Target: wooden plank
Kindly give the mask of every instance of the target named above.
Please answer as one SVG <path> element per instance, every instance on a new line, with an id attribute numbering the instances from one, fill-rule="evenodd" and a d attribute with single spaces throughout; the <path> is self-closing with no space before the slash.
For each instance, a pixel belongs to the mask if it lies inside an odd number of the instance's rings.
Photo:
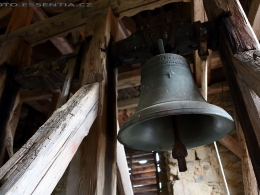
<path id="1" fill-rule="evenodd" d="M 258 40 L 260 40 L 260 0 L 252 0 L 252 1 L 249 12 L 248 13 L 248 19 L 255 33 Z"/>
<path id="2" fill-rule="evenodd" d="M 132 179 L 134 180 L 147 179 L 156 178 L 156 172 L 149 172 L 145 173 L 137 174 L 132 175 Z"/>
<path id="3" fill-rule="evenodd" d="M 33 90 L 21 90 L 20 93 L 20 101 L 23 103 L 27 102 L 40 100 L 52 98 L 53 94 L 50 90 L 35 89 Z"/>
<path id="4" fill-rule="evenodd" d="M 127 158 L 128 163 L 130 163 L 131 160 L 133 162 L 131 163 L 136 163 L 142 160 L 153 160 L 154 158 L 153 154 L 151 154 L 147 155 L 138 157 L 131 158 Z"/>
<path id="5" fill-rule="evenodd" d="M 153 179 L 146 179 L 134 180 L 133 183 L 134 187 L 136 185 L 141 185 L 145 186 L 153 184 L 157 184 L 157 182 L 156 178 L 151 178 Z"/>
<path id="6" fill-rule="evenodd" d="M 242 159 L 242 151 L 239 145 L 238 141 L 237 141 L 232 137 L 229 135 L 227 135 L 227 136 L 219 140 L 218 141 L 232 152 L 241 159 Z"/>
<path id="7" fill-rule="evenodd" d="M 228 81 L 232 87 L 230 89 L 235 109 L 242 127 L 246 140 L 256 177 L 259 187 L 260 183 L 260 159 L 259 155 L 260 151 L 259 138 L 260 133 L 255 127 L 255 122 L 250 113 L 251 108 L 248 108 L 246 99 L 244 99 L 243 95 L 245 88 L 241 88 L 241 86 L 239 86 L 238 79 L 235 74 L 241 66 L 245 66 L 246 71 L 241 72 L 243 76 L 243 83 L 248 78 L 253 79 L 256 84 L 260 83 L 259 82 L 255 75 L 256 75 L 258 71 L 255 64 L 250 62 L 250 59 L 248 63 L 239 59 L 235 59 L 233 52 L 242 52 L 246 49 L 252 49 L 254 48 L 259 49 L 259 44 L 253 32 L 241 7 L 240 3 L 236 0 L 227 1 L 221 0 L 203 0 L 204 4 L 207 15 L 209 19 L 213 20 L 217 18 L 221 14 L 225 11 L 229 10 L 232 12 L 232 16 L 221 21 L 223 25 L 219 26 L 220 38 L 220 42 L 219 51 L 222 62 Z M 232 33 L 235 32 L 239 32 L 239 37 Z M 254 85 L 249 85 L 250 88 L 255 89 Z M 227 29 L 230 34 L 227 37 Z M 232 37 L 232 42 L 229 41 L 230 37 Z M 232 23 L 232 26 L 229 25 L 229 22 Z M 245 53 L 241 53 L 242 56 Z"/>
<path id="8" fill-rule="evenodd" d="M 157 191 L 157 185 L 155 184 L 151 185 L 137 187 L 134 187 L 134 193 L 148 192 Z"/>
<path id="9" fill-rule="evenodd" d="M 72 46 L 68 41 L 66 38 L 62 37 L 52 37 L 54 38 L 50 38 L 50 40 L 54 45 L 63 55 L 68 54 L 73 52 L 74 50 Z M 40 21 L 50 18 L 48 16 L 41 7 L 37 7 L 35 6 L 31 8 L 35 11 L 36 18 L 37 17 Z M 31 0 L 29 1 L 35 4 L 37 3 L 33 0 Z"/>
<path id="10" fill-rule="evenodd" d="M 118 178 L 120 178 L 123 194 L 124 195 L 133 195 L 133 191 L 132 186 L 129 175 L 128 167 L 127 163 L 126 158 L 124 147 L 124 146 L 117 141 L 117 161 L 118 173 Z"/>
<path id="11" fill-rule="evenodd" d="M 260 57 L 256 59 L 254 59 L 253 54 L 256 51 L 246 51 L 248 52 L 243 52 L 233 55 L 236 57 L 233 59 L 236 70 L 237 69 L 239 77 L 241 77 L 243 81 L 244 82 L 254 90 L 259 97 L 260 95 L 260 68 L 259 70 L 260 62 Z"/>
<path id="12" fill-rule="evenodd" d="M 156 171 L 156 169 L 154 165 L 151 165 L 147 167 L 136 168 L 131 171 L 132 174 L 139 174 L 143 173 L 152 172 Z"/>
<path id="13" fill-rule="evenodd" d="M 141 69 L 136 69 L 136 70 L 124 72 L 119 74 L 118 77 L 118 81 L 117 88 L 120 89 L 132 87 L 137 86 L 139 86 L 141 81 Z"/>
<path id="14" fill-rule="evenodd" d="M 152 191 L 148 192 L 150 191 L 142 193 L 141 192 L 139 193 L 135 193 L 135 195 L 158 195 L 158 193 L 154 191 Z M 167 193 L 167 195 L 168 195 L 168 194 Z"/>
<path id="15" fill-rule="evenodd" d="M 235 115 L 236 126 L 239 143 L 239 144 L 241 148 L 241 153 L 242 159 L 241 157 L 242 165 L 243 181 L 244 187 L 244 191 L 245 195 L 253 195 L 257 194 L 258 190 L 258 188 L 255 176 L 252 165 L 247 148 L 244 135 L 241 127 L 236 116 Z"/>
<path id="16" fill-rule="evenodd" d="M 99 85 L 96 83 L 82 87 L 64 106 L 56 111 L 52 116 L 33 136 L 4 166 L 0 168 L 0 178 L 3 182 L 0 191 L 1 194 L 50 194 L 65 170 L 80 144 L 83 138 L 87 135 L 90 128 L 97 115 Z"/>
<path id="17" fill-rule="evenodd" d="M 38 44 L 46 41 L 53 37 L 64 36 L 70 32 L 78 28 L 84 29 L 86 22 L 89 18 L 93 18 L 99 15 L 106 14 L 106 10 L 104 9 L 107 5 L 108 2 L 101 0 L 102 1 L 97 1 L 92 4 L 92 9 L 79 8 L 73 9 L 69 11 L 50 18 L 43 21 L 38 22 L 29 26 L 21 28 L 10 33 L 6 36 L 4 35 L 0 36 L 0 43 L 4 42 L 9 39 L 11 39 L 18 36 L 22 38 L 32 45 Z"/>

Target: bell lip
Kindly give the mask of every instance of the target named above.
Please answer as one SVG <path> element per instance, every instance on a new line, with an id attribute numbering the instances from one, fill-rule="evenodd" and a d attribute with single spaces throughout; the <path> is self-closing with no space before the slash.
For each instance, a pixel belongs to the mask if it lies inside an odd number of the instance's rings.
<path id="1" fill-rule="evenodd" d="M 219 107 L 212 104 L 206 103 L 208 102 L 190 101 L 176 101 L 172 102 L 166 102 L 158 104 L 139 110 L 126 120 L 122 127 L 120 129 L 118 133 L 118 141 L 122 144 L 126 146 L 128 146 L 129 145 L 120 139 L 120 134 L 128 128 L 145 121 L 153 119 L 158 117 L 159 112 L 160 113 L 160 117 L 183 114 L 195 114 L 208 115 L 221 117 L 225 118 L 231 122 L 232 123 L 234 123 L 234 121 L 232 117 L 223 109 Z M 143 116 L 142 117 L 142 113 L 150 113 Z M 141 150 L 143 150 L 139 148 L 135 148 L 133 149 Z M 234 129 L 228 132 L 230 132 L 235 129 L 235 123 L 234 125 Z M 224 137 L 229 134 L 227 133 L 225 136 L 223 133 L 223 137 Z M 161 109 L 163 105 L 164 109 Z M 133 148 L 132 145 L 131 148 Z"/>

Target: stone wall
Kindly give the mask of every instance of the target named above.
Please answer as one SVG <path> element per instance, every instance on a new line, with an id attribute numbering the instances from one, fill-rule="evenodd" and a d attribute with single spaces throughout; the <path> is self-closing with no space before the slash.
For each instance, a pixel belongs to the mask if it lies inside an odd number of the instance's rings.
<path id="1" fill-rule="evenodd" d="M 222 175 L 220 169 L 215 149 L 213 144 L 209 144 L 204 146 L 188 149 L 188 157 L 186 157 L 188 171 L 182 173 L 178 171 L 178 165 L 177 160 L 173 159 L 170 152 L 166 152 L 164 153 L 168 170 L 167 172 L 168 180 L 168 187 L 171 194 L 178 195 L 225 195 L 227 194 Z M 217 142 L 220 154 L 221 159 L 226 177 L 229 189 L 231 195 L 244 195 L 241 161 L 238 157 L 225 147 Z M 229 92 L 224 92 L 222 93 L 208 96 L 208 102 L 215 105 L 219 106 L 226 110 L 233 117 L 233 107 L 231 98 Z M 236 131 L 234 131 L 229 134 L 236 139 Z"/>
<path id="2" fill-rule="evenodd" d="M 170 152 L 165 152 L 166 162 L 168 170 L 169 191 L 175 195 L 227 195 L 225 188 L 223 178 L 221 174 L 219 164 L 217 158 L 216 152 L 213 144 L 207 145 L 191 149 L 188 149 L 188 157 L 186 157 L 187 166 L 188 170 L 185 172 L 179 172 L 177 160 L 173 159 Z M 241 162 L 239 158 L 222 145 L 218 144 L 221 158 L 229 188 L 231 195 L 244 195 L 243 188 Z"/>

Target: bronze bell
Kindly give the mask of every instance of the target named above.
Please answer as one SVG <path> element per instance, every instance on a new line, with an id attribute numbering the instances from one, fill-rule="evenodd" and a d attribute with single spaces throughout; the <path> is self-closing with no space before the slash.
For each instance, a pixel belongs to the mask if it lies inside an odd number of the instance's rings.
<path id="1" fill-rule="evenodd" d="M 189 148 L 211 143 L 224 137 L 236 127 L 232 118 L 226 111 L 219 107 L 206 102 L 200 93 L 193 80 L 189 65 L 184 57 L 174 54 L 160 54 L 148 60 L 146 64 L 142 67 L 141 74 L 141 95 L 136 113 L 127 119 L 119 132 L 118 137 L 119 141 L 127 147 L 139 150 L 152 151 L 162 151 L 171 150 L 174 144 L 174 140 L 176 140 L 177 134 L 173 131 L 175 124 L 172 119 L 177 120 L 178 129 L 178 136 L 185 146 Z"/>

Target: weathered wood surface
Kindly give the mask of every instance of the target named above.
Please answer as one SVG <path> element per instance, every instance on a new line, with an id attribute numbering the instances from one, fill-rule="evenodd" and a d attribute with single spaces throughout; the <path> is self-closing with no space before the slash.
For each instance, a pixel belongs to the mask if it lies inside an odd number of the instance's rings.
<path id="1" fill-rule="evenodd" d="M 156 169 L 154 165 L 150 165 L 150 166 L 138 168 L 134 168 L 136 169 L 132 170 L 132 174 L 138 174 L 150 172 L 155 172 L 156 170 Z"/>
<path id="2" fill-rule="evenodd" d="M 106 69 L 107 63 L 107 48 L 110 38 L 110 33 L 116 41 L 117 39 L 117 21 L 113 14 L 111 8 L 106 11 L 107 14 L 101 15 L 95 19 L 96 21 L 93 25 L 93 34 L 91 42 L 87 51 L 83 53 L 80 74 L 80 85 L 97 81 L 99 82 L 100 87 L 99 116 L 90 131 L 90 133 L 82 143 L 74 158 L 71 163 L 68 177 L 67 194 L 80 194 L 84 193 L 101 195 L 106 194 L 116 194 L 116 179 L 117 175 L 116 162 L 116 158 L 115 154 L 116 150 L 116 137 L 117 127 L 115 89 L 115 77 L 114 73 Z M 108 85 L 112 83 L 112 87 Z M 107 107 L 109 103 L 111 107 Z M 111 99 L 109 100 L 109 95 Z"/>
<path id="3" fill-rule="evenodd" d="M 10 158 L 12 157 L 14 153 L 13 150 L 13 146 L 14 138 L 16 130 L 17 125 L 18 125 L 20 113 L 22 105 L 21 103 L 20 105 L 20 97 L 19 90 L 18 92 L 15 99 L 14 104 L 10 112 L 9 120 L 8 121 L 6 127 L 6 131 L 7 133 L 5 138 L 5 142 L 8 154 Z"/>
<path id="4" fill-rule="evenodd" d="M 99 84 L 96 83 L 84 86 L 62 107 L 56 111 L 48 120 L 30 139 L 4 166 L 0 168 L 0 177 L 2 185 L 0 189 L 0 194 L 50 194 L 67 167 L 82 140 L 88 133 L 91 126 L 97 115 L 99 94 Z"/>
<path id="5" fill-rule="evenodd" d="M 147 179 L 156 178 L 156 172 L 146 172 L 148 173 L 144 173 L 132 175 L 132 179 L 134 180 Z"/>
<path id="6" fill-rule="evenodd" d="M 157 191 L 157 185 L 155 184 L 151 184 L 153 185 L 150 185 L 139 187 L 134 188 L 134 193 L 143 192 L 150 192 Z"/>
<path id="7" fill-rule="evenodd" d="M 50 38 L 50 40 L 54 45 L 60 52 L 60 53 L 64 55 L 66 54 L 73 53 L 74 49 L 67 39 L 63 37 L 52 37 L 54 38 Z M 35 15 L 38 20 L 41 21 L 49 18 L 48 16 L 41 7 L 37 7 L 35 6 L 31 8 L 35 11 Z M 36 3 L 34 0 L 30 0 L 30 4 L 31 3 L 37 4 Z"/>
<path id="8" fill-rule="evenodd" d="M 244 191 L 245 195 L 255 195 L 259 191 L 258 188 L 255 176 L 252 165 L 251 160 L 249 156 L 248 152 L 244 135 L 240 125 L 237 118 L 235 118 L 236 124 L 237 134 L 239 142 L 239 144 L 241 148 L 241 153 L 242 159 L 241 157 L 242 165 L 243 181 L 244 187 Z"/>
<path id="9" fill-rule="evenodd" d="M 245 135 L 246 141 L 258 184 L 260 184 L 260 155 L 259 157 L 260 150 L 259 137 L 260 133 L 254 124 L 256 122 L 254 118 L 255 116 L 250 115 L 251 108 L 246 105 L 246 101 L 243 96 L 245 88 L 239 87 L 238 79 L 236 74 L 242 66 L 245 70 L 241 72 L 243 82 L 247 82 L 249 78 L 253 80 L 254 85 L 248 85 L 251 89 L 256 89 L 255 85 L 259 84 L 258 78 L 254 75 L 257 75 L 259 68 L 253 60 L 243 61 L 233 55 L 234 50 L 238 55 L 244 55 L 243 51 L 246 49 L 259 49 L 259 44 L 249 24 L 240 4 L 237 0 L 226 1 L 222 0 L 203 0 L 208 19 L 215 19 L 223 13 L 223 10 L 229 10 L 232 12 L 232 16 L 221 21 L 223 25 L 219 27 L 220 37 L 220 42 L 219 51 L 223 66 L 229 83 L 231 87 L 230 89 L 236 112 Z M 232 26 L 228 25 L 232 20 Z M 232 37 L 232 45 L 229 38 Z M 228 31 L 230 35 L 226 35 Z M 260 94 L 256 91 L 255 91 L 258 95 Z"/>
<path id="10" fill-rule="evenodd" d="M 157 182 L 156 178 L 152 178 L 150 179 L 145 179 L 135 180 L 133 181 L 133 185 L 141 185 L 145 186 L 153 184 L 157 184 Z"/>
<path id="11" fill-rule="evenodd" d="M 92 8 L 87 9 L 83 8 L 77 8 L 67 12 L 58 15 L 36 23 L 26 27 L 24 27 L 8 34 L 7 36 L 5 35 L 0 36 L 0 43 L 4 42 L 7 40 L 18 36 L 22 38 L 32 45 L 38 44 L 44 42 L 53 37 L 58 37 L 66 35 L 77 28 L 84 29 L 86 22 L 88 18 L 93 18 L 99 15 L 106 14 L 106 9 L 105 9 L 108 5 L 108 1 L 100 0 L 102 1 L 97 1 L 92 4 Z"/>
<path id="12" fill-rule="evenodd" d="M 110 5 L 116 15 L 120 17 L 127 16 L 133 16 L 141 11 L 148 10 L 152 10 L 163 5 L 174 2 L 181 2 L 184 0 L 166 0 L 156 1 L 152 0 L 146 1 L 142 0 L 134 1 L 129 1 L 125 0 L 121 2 L 115 1 L 110 2 L 105 0 L 100 0 L 92 3 L 92 7 L 87 9 L 83 8 L 79 8 L 73 9 L 69 11 L 44 20 L 31 25 L 27 27 L 24 27 L 8 34 L 8 36 L 0 35 L 0 43 L 4 42 L 9 39 L 16 37 L 21 37 L 33 46 L 40 43 L 44 42 L 54 37 L 59 37 L 66 36 L 70 32 L 77 30 L 78 31 L 84 29 L 86 23 L 90 18 L 93 19 L 98 16 L 106 13 L 106 8 Z"/>

